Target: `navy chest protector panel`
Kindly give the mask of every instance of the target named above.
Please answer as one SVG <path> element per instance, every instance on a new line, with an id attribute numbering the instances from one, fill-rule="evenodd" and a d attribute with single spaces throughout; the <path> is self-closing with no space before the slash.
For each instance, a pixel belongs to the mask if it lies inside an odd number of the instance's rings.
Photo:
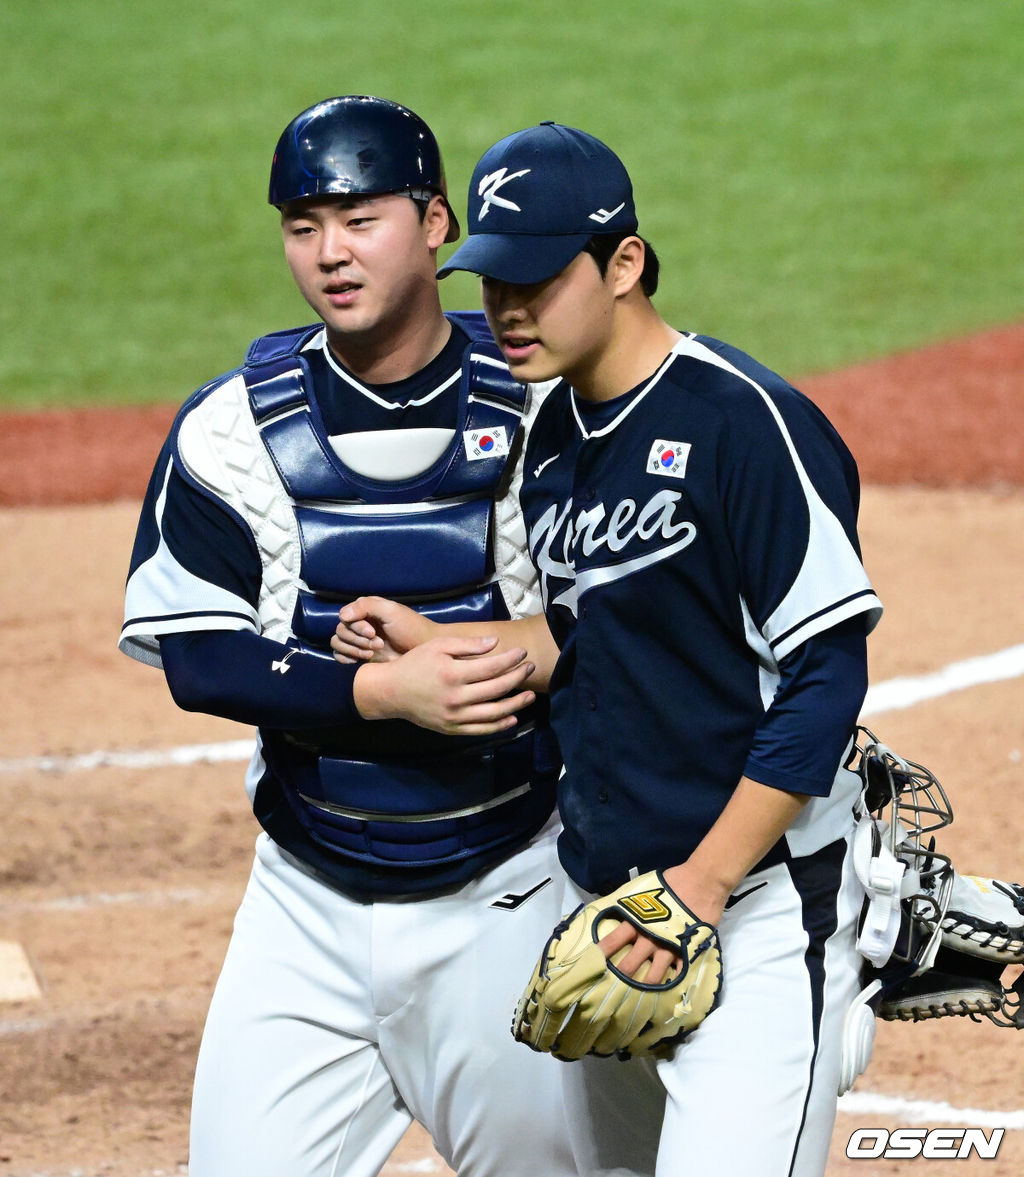
<path id="1" fill-rule="evenodd" d="M 376 481 L 355 474 L 334 454 L 310 389 L 311 377 L 300 350 L 321 330 L 315 326 L 263 337 L 251 346 L 242 372 L 261 437 L 293 502 L 300 540 L 302 581 L 292 622 L 295 644 L 326 657 L 342 603 L 366 592 L 396 597 L 438 620 L 493 620 L 508 616 L 493 569 L 493 502 L 509 481 L 519 448 L 526 389 L 511 378 L 480 314 L 450 315 L 472 338 L 463 362 L 459 415 L 451 445 L 427 471 L 401 482 Z M 353 734 L 261 732 L 264 757 L 308 837 L 321 847 L 376 873 L 394 867 L 407 891 L 430 886 L 431 869 L 464 862 L 466 877 L 532 835 L 552 811 L 558 763 L 538 706 L 522 716 L 514 734 L 484 742 L 440 736 L 395 720 L 366 724 Z M 509 441 L 507 451 L 482 459 L 463 439 L 501 429 Z"/>

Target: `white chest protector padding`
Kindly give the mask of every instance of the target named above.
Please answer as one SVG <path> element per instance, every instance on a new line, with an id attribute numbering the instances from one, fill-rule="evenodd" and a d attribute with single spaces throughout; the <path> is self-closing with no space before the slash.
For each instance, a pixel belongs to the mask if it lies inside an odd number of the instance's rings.
<path id="1" fill-rule="evenodd" d="M 261 439 L 250 410 L 246 385 L 240 376 L 231 379 L 204 398 L 183 420 L 178 439 L 179 456 L 190 474 L 229 505 L 244 519 L 253 534 L 263 567 L 258 612 L 263 635 L 282 642 L 291 635 L 290 625 L 299 584 L 301 553 L 297 524 L 291 503 L 275 467 Z"/>
<path id="2" fill-rule="evenodd" d="M 542 606 L 538 578 L 529 554 L 526 526 L 519 500 L 519 492 L 522 484 L 526 443 L 520 446 L 512 478 L 505 493 L 495 504 L 495 544 L 494 559 L 496 575 L 511 616 L 516 619 L 538 613 Z M 559 381 L 555 380 L 546 383 L 529 385 L 527 402 L 523 418 L 523 427 L 527 436 L 542 403 Z"/>
<path id="3" fill-rule="evenodd" d="M 301 551 L 297 525 L 289 496 L 262 441 L 250 411 L 246 386 L 242 377 L 234 377 L 203 399 L 186 417 L 179 432 L 178 453 L 189 474 L 233 508 L 248 524 L 259 552 L 263 573 L 258 610 L 263 635 L 282 642 L 291 636 L 291 622 L 300 581 Z M 519 501 L 526 444 L 519 447 L 515 469 L 503 496 L 495 502 L 494 572 L 512 618 L 521 618 L 540 611 L 541 601 L 536 573 L 528 554 L 525 522 Z M 545 385 L 531 385 L 523 424 L 528 429 L 556 380 Z"/>

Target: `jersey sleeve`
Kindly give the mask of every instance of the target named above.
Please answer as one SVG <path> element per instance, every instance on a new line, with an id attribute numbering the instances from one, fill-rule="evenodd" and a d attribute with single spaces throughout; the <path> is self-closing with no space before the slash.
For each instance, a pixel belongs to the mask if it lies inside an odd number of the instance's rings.
<path id="1" fill-rule="evenodd" d="M 262 568 L 251 531 L 241 517 L 210 488 L 200 486 L 184 469 L 177 448 L 177 427 L 158 458 L 142 507 L 126 586 L 125 619 L 118 645 L 123 652 L 149 665 L 161 666 L 159 638 L 167 634 L 193 631 L 250 629 L 259 632 L 258 607 Z"/>
<path id="2" fill-rule="evenodd" d="M 783 660 L 809 638 L 858 615 L 870 632 L 883 611 L 862 564 L 856 527 L 860 490 L 854 460 L 829 422 L 809 400 L 768 371 L 734 372 L 747 386 L 733 399 L 721 440 L 721 492 L 733 553 L 738 567 L 744 613 L 753 630 L 756 643 L 764 643 L 775 664 Z"/>
<path id="3" fill-rule="evenodd" d="M 812 637 L 782 661 L 778 689 L 756 731 L 743 775 L 764 784 L 789 792 L 815 796 L 827 796 L 833 787 L 837 768 L 843 760 L 867 690 L 867 653 L 863 618 L 855 617 Z"/>

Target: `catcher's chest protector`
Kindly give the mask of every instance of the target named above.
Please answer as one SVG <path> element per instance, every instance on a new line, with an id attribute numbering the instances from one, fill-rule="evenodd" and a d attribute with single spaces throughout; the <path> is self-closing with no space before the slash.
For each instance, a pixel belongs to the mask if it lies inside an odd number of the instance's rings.
<path id="1" fill-rule="evenodd" d="M 314 397 L 310 395 L 311 375 L 300 349 L 320 330 L 317 326 L 260 338 L 251 346 L 242 374 L 260 436 L 292 502 L 300 543 L 300 585 L 291 622 L 292 635 L 305 650 L 328 657 L 341 603 L 369 592 L 399 598 L 439 621 L 490 620 L 509 617 L 494 569 L 494 501 L 509 480 L 522 442 L 519 433 L 528 391 L 510 376 L 480 315 L 452 316 L 474 339 L 465 354 L 455 434 L 445 453 L 421 475 L 398 482 L 377 481 L 354 473 L 333 452 Z M 480 743 L 442 737 L 402 724 L 400 758 L 387 746 L 386 725 L 372 725 L 386 743 L 368 755 L 365 746 L 345 748 L 345 733 L 334 733 L 329 748 L 309 734 L 262 732 L 264 759 L 283 784 L 291 804 L 310 838 L 368 867 L 427 867 L 496 854 L 534 831 L 553 806 L 555 764 L 528 714 L 523 716 L 513 735 Z"/>
<path id="2" fill-rule="evenodd" d="M 271 354 L 243 370 L 252 410 L 263 441 L 294 504 L 301 546 L 301 576 L 306 589 L 300 591 L 291 628 L 302 644 L 326 650 L 337 623 L 338 601 L 369 593 L 428 603 L 420 606 L 427 615 L 450 621 L 508 617 L 492 576 L 492 507 L 499 485 L 508 478 L 519 444 L 513 445 L 525 409 L 526 389 L 510 376 L 494 344 L 475 340 L 468 350 L 463 366 L 460 416 L 452 443 L 438 461 L 420 476 L 392 484 L 357 476 L 334 455 L 308 389 L 309 369 L 297 350 L 311 337 L 308 329 L 255 341 L 249 356 Z M 271 343 L 287 349 L 283 355 L 273 355 Z"/>

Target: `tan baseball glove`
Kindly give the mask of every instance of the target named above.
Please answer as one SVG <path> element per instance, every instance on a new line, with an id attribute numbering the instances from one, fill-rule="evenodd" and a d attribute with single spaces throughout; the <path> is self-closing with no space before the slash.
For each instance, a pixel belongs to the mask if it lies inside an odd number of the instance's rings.
<path id="1" fill-rule="evenodd" d="M 539 1051 L 549 1052 L 562 1060 L 576 1060 L 588 1054 L 626 1058 L 664 1054 L 695 1029 L 718 1004 L 723 973 L 717 929 L 697 919 L 667 885 L 660 872 L 652 871 L 574 911 L 557 925 L 546 944 L 531 979 L 517 1007 L 512 1029 L 515 1038 Z M 629 944 L 607 959 L 597 942 L 625 919 L 646 936 L 682 955 L 681 963 L 658 984 L 643 983 L 650 963 L 643 964 L 634 978 L 616 968 L 629 950 Z"/>

